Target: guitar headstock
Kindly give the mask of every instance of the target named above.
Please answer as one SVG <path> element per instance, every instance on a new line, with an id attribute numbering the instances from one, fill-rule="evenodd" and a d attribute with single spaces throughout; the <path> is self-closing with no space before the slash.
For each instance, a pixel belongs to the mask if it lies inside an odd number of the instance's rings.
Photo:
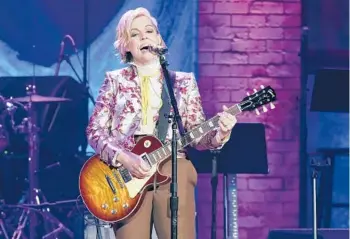
<path id="1" fill-rule="evenodd" d="M 261 114 L 260 113 L 257 109 L 261 107 L 263 108 L 263 112 L 267 112 L 268 110 L 266 106 L 264 105 L 269 104 L 271 109 L 275 109 L 275 105 L 272 102 L 276 101 L 276 94 L 273 88 L 269 86 L 265 88 L 262 84 L 261 86 L 261 90 L 257 91 L 258 90 L 254 89 L 254 93 L 252 94 L 247 93 L 248 96 L 243 99 L 239 104 L 241 111 L 251 111 L 255 110 L 257 114 Z"/>

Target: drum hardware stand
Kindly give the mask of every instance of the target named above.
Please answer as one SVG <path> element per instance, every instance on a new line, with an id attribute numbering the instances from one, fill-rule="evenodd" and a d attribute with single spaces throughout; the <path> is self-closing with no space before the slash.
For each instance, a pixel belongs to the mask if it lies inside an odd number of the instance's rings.
<path id="1" fill-rule="evenodd" d="M 2 211 L 0 206 L 0 236 L 3 235 L 5 239 L 9 239 L 8 233 L 6 229 L 4 220 L 5 216 L 5 215 Z M 0 200 L 0 204 L 4 203 L 2 202 L 4 201 Z"/>
<path id="2" fill-rule="evenodd" d="M 9 237 L 5 227 L 5 223 L 4 223 L 3 219 L 0 218 L 0 233 L 1 231 L 0 235 L 4 235 L 4 237 L 5 239 L 9 239 Z"/>
<path id="3" fill-rule="evenodd" d="M 37 127 L 37 119 L 36 110 L 34 106 L 33 102 L 29 101 L 26 107 L 28 118 L 23 119 L 22 124 L 27 124 L 21 126 L 23 132 L 28 134 L 29 152 L 29 159 L 28 157 L 29 169 L 28 174 L 29 188 L 27 198 L 28 203 L 34 206 L 41 204 L 41 198 L 45 202 L 47 202 L 45 197 L 39 188 L 38 178 L 37 174 L 38 170 L 39 146 L 40 140 L 38 132 L 39 132 L 39 127 Z M 25 226 L 26 222 L 29 216 L 29 239 L 38 239 L 39 237 L 36 229 L 39 225 L 37 216 L 35 211 L 29 208 L 24 210 L 19 221 L 19 224 L 16 233 L 18 230 L 21 234 Z M 57 224 L 58 227 L 40 238 L 45 239 L 54 236 L 61 231 L 64 231 L 70 238 L 74 238 L 73 232 L 66 227 L 54 216 L 50 213 L 50 209 L 47 207 L 41 209 L 44 222 L 49 221 L 53 224 Z M 36 94 L 35 85 L 29 85 L 26 90 L 31 92 L 28 95 L 32 95 Z M 45 228 L 47 232 L 48 227 L 45 227 Z"/>

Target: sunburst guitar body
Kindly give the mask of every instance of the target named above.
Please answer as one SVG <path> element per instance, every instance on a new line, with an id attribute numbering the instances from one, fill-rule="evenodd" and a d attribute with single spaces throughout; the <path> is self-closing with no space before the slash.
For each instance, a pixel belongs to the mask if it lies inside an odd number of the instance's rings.
<path id="1" fill-rule="evenodd" d="M 135 145 L 132 152 L 140 156 L 150 167 L 150 176 L 143 179 L 138 179 L 132 176 L 126 168 L 122 167 L 114 167 L 109 165 L 102 160 L 99 155 L 95 155 L 86 161 L 81 170 L 79 178 L 79 188 L 82 199 L 87 208 L 95 217 L 106 222 L 113 223 L 124 221 L 128 219 L 138 212 L 146 192 L 149 188 L 170 182 L 170 177 L 161 174 L 159 169 L 171 156 L 171 145 L 167 144 L 163 145 L 155 136 L 143 136 Z M 271 103 L 276 100 L 276 92 L 269 86 L 265 88 L 262 86 L 260 91 L 254 90 L 253 94 L 246 97 L 239 103 L 229 108 L 227 112 L 233 115 L 237 115 L 244 111 L 257 111 L 259 107 L 263 107 L 263 112 L 268 111 L 264 104 L 270 104 L 272 110 L 275 106 Z M 218 127 L 219 116 L 218 115 L 199 125 L 178 139 L 177 144 L 177 149 L 181 149 L 191 144 Z"/>
<path id="2" fill-rule="evenodd" d="M 146 155 L 157 150 L 163 146 L 161 142 L 156 138 L 152 136 L 143 136 L 136 144 L 132 151 L 134 153 L 141 156 L 151 167 L 151 176 L 141 179 L 136 178 L 131 176 L 129 172 L 123 167 L 116 168 L 108 165 L 97 155 L 95 155 L 86 161 L 81 170 L 79 180 L 79 184 L 80 194 L 88 210 L 96 217 L 103 221 L 113 223 L 126 220 L 136 213 L 141 205 L 146 191 L 153 187 L 155 181 L 157 186 L 168 183 L 170 179 L 169 177 L 160 173 L 158 168 L 167 160 L 157 163 L 148 162 L 149 159 Z"/>

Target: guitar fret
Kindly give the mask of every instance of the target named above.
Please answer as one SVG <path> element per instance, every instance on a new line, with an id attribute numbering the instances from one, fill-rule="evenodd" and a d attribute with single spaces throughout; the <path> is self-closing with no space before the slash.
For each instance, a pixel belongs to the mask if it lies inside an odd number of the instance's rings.
<path id="1" fill-rule="evenodd" d="M 195 138 L 197 138 L 201 135 L 200 134 L 198 130 L 199 129 L 196 129 L 193 131 L 193 136 L 194 134 Z"/>
<path id="2" fill-rule="evenodd" d="M 156 161 L 159 161 L 159 157 L 158 150 L 156 150 L 155 152 L 154 150 L 154 155 L 156 159 Z"/>
<path id="3" fill-rule="evenodd" d="M 166 156 L 166 152 L 165 148 L 162 148 L 162 153 L 165 158 Z"/>
<path id="4" fill-rule="evenodd" d="M 184 135 L 184 136 L 177 140 L 177 144 L 178 148 L 179 149 L 183 148 L 190 144 L 194 141 L 212 130 L 217 127 L 218 127 L 219 116 L 216 116 L 211 119 L 205 122 L 204 122 L 200 125 Z M 172 148 L 170 143 L 169 143 L 158 149 L 149 154 L 149 159 L 153 165 L 160 161 L 170 156 L 172 151 L 171 148 Z M 235 104 L 235 106 L 229 109 L 228 112 L 234 115 L 240 113 L 241 111 L 239 106 Z"/>
<path id="5" fill-rule="evenodd" d="M 182 145 L 181 139 L 179 140 L 177 140 L 177 145 L 178 149 L 180 147 L 182 147 L 183 143 Z"/>
<path id="6" fill-rule="evenodd" d="M 160 147 L 157 151 L 158 157 L 161 159 L 163 156 L 161 150 L 161 149 Z"/>
<path id="7" fill-rule="evenodd" d="M 204 134 L 202 127 L 198 127 L 200 128 L 198 129 L 201 134 Z"/>
<path id="8" fill-rule="evenodd" d="M 182 139 L 182 145 L 185 145 L 183 146 L 187 145 L 187 136 L 186 138 L 187 134 L 186 134 L 182 137 L 181 141 Z"/>
<path id="9" fill-rule="evenodd" d="M 186 139 L 188 142 L 188 143 L 192 142 L 192 140 L 190 136 L 188 134 L 186 138 Z"/>
<path id="10" fill-rule="evenodd" d="M 191 139 L 190 135 L 188 134 L 186 134 L 183 139 L 184 139 L 184 145 L 188 145 L 190 143 Z"/>
<path id="11" fill-rule="evenodd" d="M 156 159 L 155 159 L 153 154 L 151 154 L 150 153 L 149 158 L 152 164 L 155 164 L 156 163 Z"/>

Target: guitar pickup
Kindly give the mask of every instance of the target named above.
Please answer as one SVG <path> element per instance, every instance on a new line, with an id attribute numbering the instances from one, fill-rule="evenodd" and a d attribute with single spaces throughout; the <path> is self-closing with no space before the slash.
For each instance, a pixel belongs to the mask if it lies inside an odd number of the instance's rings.
<path id="1" fill-rule="evenodd" d="M 109 176 L 105 175 L 107 182 L 113 193 L 114 194 L 116 194 L 116 190 L 114 186 L 112 181 Z"/>
<path id="2" fill-rule="evenodd" d="M 146 153 L 141 154 L 140 156 L 142 159 L 147 165 L 148 166 L 151 168 L 152 167 L 152 163 L 151 163 L 150 159 Z"/>

